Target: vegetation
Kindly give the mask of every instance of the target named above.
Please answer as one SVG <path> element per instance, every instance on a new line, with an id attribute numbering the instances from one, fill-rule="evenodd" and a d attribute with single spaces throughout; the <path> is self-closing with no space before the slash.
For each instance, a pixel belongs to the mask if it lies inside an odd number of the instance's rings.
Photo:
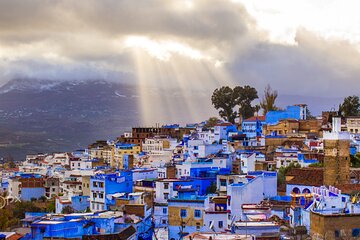
<path id="1" fill-rule="evenodd" d="M 289 166 L 285 167 L 281 167 L 278 171 L 277 176 L 278 185 L 281 185 L 285 183 L 285 177 L 288 172 L 292 169 L 295 168 L 299 168 L 301 167 L 300 164 L 290 163 Z"/>
<path id="2" fill-rule="evenodd" d="M 70 206 L 66 206 L 62 209 L 62 213 L 65 214 L 70 214 L 75 212 L 75 210 Z"/>
<path id="3" fill-rule="evenodd" d="M 324 166 L 323 163 L 313 163 L 308 166 L 310 167 L 323 167 Z"/>
<path id="4" fill-rule="evenodd" d="M 278 110 L 278 108 L 275 104 L 275 102 L 278 96 L 278 92 L 276 90 L 272 90 L 270 86 L 271 85 L 267 85 L 264 91 L 264 95 L 260 103 L 261 109 L 262 107 L 263 111 L 264 116 L 267 112 L 271 111 Z"/>
<path id="5" fill-rule="evenodd" d="M 308 107 L 306 109 L 306 115 L 307 119 L 315 119 L 317 118 L 313 115 L 312 114 Z"/>
<path id="6" fill-rule="evenodd" d="M 359 116 L 360 114 L 360 102 L 359 97 L 354 95 L 355 96 L 349 96 L 344 99 L 343 103 L 339 105 L 339 112 L 343 117 L 352 116 Z"/>
<path id="7" fill-rule="evenodd" d="M 215 89 L 212 95 L 211 99 L 214 106 L 219 112 L 220 117 L 229 122 L 234 123 L 235 119 L 239 114 L 243 118 L 247 118 L 253 116 L 255 111 L 255 107 L 251 105 L 252 101 L 258 98 L 257 92 L 255 88 L 254 88 L 247 85 L 243 87 L 237 86 L 233 89 L 228 86 L 224 86 L 218 89 Z M 234 109 L 238 106 L 238 112 Z"/>
<path id="8" fill-rule="evenodd" d="M 351 156 L 351 162 L 350 160 L 351 167 L 358 168 L 360 168 L 360 153 L 357 153 L 353 156 Z"/>
<path id="9" fill-rule="evenodd" d="M 40 198 L 39 196 L 39 200 L 43 202 L 46 202 L 47 198 L 45 196 L 41 196 Z"/>
<path id="10" fill-rule="evenodd" d="M 25 216 L 25 212 L 43 212 L 43 210 L 35 205 L 34 202 L 24 201 L 22 202 L 16 202 L 13 209 L 13 217 L 19 219 L 23 219 Z"/>
<path id="11" fill-rule="evenodd" d="M 206 194 L 216 193 L 217 189 L 215 182 L 212 182 L 206 189 Z"/>
<path id="12" fill-rule="evenodd" d="M 209 128 L 213 127 L 220 122 L 220 119 L 216 117 L 210 117 L 206 122 L 204 126 L 205 128 Z"/>
<path id="13" fill-rule="evenodd" d="M 46 212 L 53 213 L 54 213 L 56 209 L 55 202 L 53 199 L 52 201 L 48 202 L 46 209 Z"/>

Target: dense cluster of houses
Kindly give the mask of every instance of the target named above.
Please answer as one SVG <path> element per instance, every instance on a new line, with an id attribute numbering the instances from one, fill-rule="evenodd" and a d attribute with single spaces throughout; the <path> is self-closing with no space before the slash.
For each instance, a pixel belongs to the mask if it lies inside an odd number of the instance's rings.
<path id="1" fill-rule="evenodd" d="M 314 239 L 337 239 L 341 237 L 360 238 L 360 170 L 350 168 L 350 157 L 360 151 L 360 117 L 337 118 L 334 112 L 324 112 L 321 117 L 308 119 L 306 105 L 294 105 L 280 111 L 270 111 L 264 116 L 255 116 L 235 124 L 220 121 L 212 126 L 202 123 L 183 126 L 167 125 L 160 127 L 136 127 L 115 140 L 93 142 L 87 149 L 66 153 L 37 154 L 29 155 L 16 169 L 1 169 L 0 189 L 7 197 L 24 201 L 32 201 L 43 198 L 55 200 L 55 211 L 46 213 L 28 212 L 22 221 L 22 230 L 28 230 L 20 239 L 150 239 L 154 238 L 174 240 L 183 239 L 290 239 L 295 236 L 310 236 Z M 7 232 L 0 235 L 5 239 L 15 233 Z"/>

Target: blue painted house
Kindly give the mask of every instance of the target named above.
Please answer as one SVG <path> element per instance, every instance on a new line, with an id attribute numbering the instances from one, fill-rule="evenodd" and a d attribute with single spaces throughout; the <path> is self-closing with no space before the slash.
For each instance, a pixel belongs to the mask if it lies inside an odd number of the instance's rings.
<path id="1" fill-rule="evenodd" d="M 271 111 L 269 111 L 266 115 L 266 124 L 275 124 L 279 122 L 281 120 L 289 119 L 302 120 L 306 120 L 306 112 L 307 106 L 303 104 L 299 104 L 301 105 L 287 106 L 285 110 Z"/>
<path id="2" fill-rule="evenodd" d="M 255 116 L 244 120 L 242 123 L 242 133 L 246 134 L 246 137 L 250 138 L 261 137 L 262 133 L 262 127 L 265 123 L 266 125 L 265 116 Z"/>
<path id="3" fill-rule="evenodd" d="M 65 197 L 57 197 L 56 200 L 56 213 L 62 213 L 63 209 L 67 206 L 71 207 L 75 212 L 83 212 L 90 208 L 90 197 L 88 196 L 72 196 L 71 198 Z"/>
<path id="4" fill-rule="evenodd" d="M 108 210 L 110 205 L 114 205 L 114 199 L 110 196 L 117 193 L 131 193 L 133 184 L 132 183 L 132 171 L 120 171 L 120 172 L 109 174 L 98 174 L 90 178 L 90 200 L 91 202 L 90 207 L 91 211 L 99 211 Z"/>

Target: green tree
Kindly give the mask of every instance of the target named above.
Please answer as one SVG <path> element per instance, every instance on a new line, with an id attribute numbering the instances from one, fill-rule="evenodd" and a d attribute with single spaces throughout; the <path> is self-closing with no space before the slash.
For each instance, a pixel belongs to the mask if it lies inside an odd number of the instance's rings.
<path id="1" fill-rule="evenodd" d="M 205 128 L 209 128 L 213 127 L 220 122 L 220 121 L 221 120 L 216 117 L 210 117 L 206 122 L 204 126 Z"/>
<path id="2" fill-rule="evenodd" d="M 350 160 L 351 167 L 358 168 L 360 168 L 360 153 L 357 153 L 353 156 L 351 156 L 351 162 Z"/>
<path id="3" fill-rule="evenodd" d="M 214 90 L 211 99 L 213 105 L 214 105 L 215 109 L 219 110 L 220 117 L 229 122 L 234 123 L 237 116 L 238 118 L 238 111 L 234 110 L 237 105 L 239 108 L 239 113 L 243 118 L 247 118 L 253 116 L 255 109 L 250 103 L 257 98 L 258 98 L 256 89 L 249 86 L 243 86 L 245 87 L 238 86 L 232 89 L 228 86 L 224 86 Z"/>
<path id="4" fill-rule="evenodd" d="M 307 106 L 306 111 L 306 118 L 309 119 L 315 119 L 317 118 L 313 115 L 312 114 Z"/>
<path id="5" fill-rule="evenodd" d="M 323 167 L 323 163 L 318 163 L 320 162 L 316 163 L 309 164 L 309 167 Z"/>
<path id="6" fill-rule="evenodd" d="M 206 194 L 216 193 L 217 189 L 215 182 L 212 182 L 206 189 Z"/>
<path id="7" fill-rule="evenodd" d="M 278 92 L 276 90 L 272 90 L 270 86 L 271 85 L 267 85 L 264 91 L 264 95 L 260 103 L 261 109 L 262 107 L 263 111 L 264 116 L 267 112 L 271 111 L 278 110 L 278 108 L 275 104 L 275 102 L 278 96 Z"/>
<path id="8" fill-rule="evenodd" d="M 62 213 L 65 214 L 70 214 L 75 212 L 75 210 L 70 206 L 66 206 L 62 209 Z"/>
<path id="9" fill-rule="evenodd" d="M 286 167 L 280 167 L 279 171 L 278 169 L 277 177 L 278 185 L 280 185 L 284 183 L 285 183 L 285 177 L 288 172 L 292 169 L 295 168 L 299 168 L 301 167 L 300 164 L 291 163 Z"/>
<path id="10" fill-rule="evenodd" d="M 15 203 L 15 205 L 13 209 L 13 216 L 18 219 L 23 219 L 25 216 L 25 212 L 41 212 L 41 209 L 38 207 L 32 202 L 27 201 L 25 202 L 19 202 Z"/>
<path id="11" fill-rule="evenodd" d="M 45 196 L 41 196 L 40 198 L 39 196 L 39 200 L 43 202 L 46 202 L 47 198 Z"/>
<path id="12" fill-rule="evenodd" d="M 10 213 L 8 209 L 0 209 L 0 231 L 5 231 L 10 227 L 9 225 L 10 217 L 11 219 Z"/>
<path id="13" fill-rule="evenodd" d="M 343 103 L 339 105 L 339 112 L 343 117 L 352 116 L 359 116 L 360 114 L 360 104 L 359 97 L 354 95 L 355 96 L 349 96 L 344 99 Z"/>
<path id="14" fill-rule="evenodd" d="M 237 96 L 237 104 L 239 107 L 239 112 L 240 116 L 244 119 L 254 116 L 254 114 L 256 110 L 256 106 L 252 106 L 252 101 L 253 101 L 258 98 L 257 90 L 254 88 L 247 85 L 243 87 L 239 86 L 238 86 L 234 88 L 234 91 Z"/>
<path id="15" fill-rule="evenodd" d="M 55 202 L 53 199 L 52 201 L 48 202 L 46 209 L 46 212 L 53 213 L 54 213 L 56 209 Z"/>

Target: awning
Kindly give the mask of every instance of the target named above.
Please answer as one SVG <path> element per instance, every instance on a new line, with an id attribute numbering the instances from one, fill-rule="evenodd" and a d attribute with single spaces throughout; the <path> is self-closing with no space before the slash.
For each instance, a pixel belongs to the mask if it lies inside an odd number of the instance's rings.
<path id="1" fill-rule="evenodd" d="M 256 214 L 252 215 L 247 215 L 248 220 L 253 221 L 262 221 L 267 219 L 266 215 L 264 214 Z"/>

